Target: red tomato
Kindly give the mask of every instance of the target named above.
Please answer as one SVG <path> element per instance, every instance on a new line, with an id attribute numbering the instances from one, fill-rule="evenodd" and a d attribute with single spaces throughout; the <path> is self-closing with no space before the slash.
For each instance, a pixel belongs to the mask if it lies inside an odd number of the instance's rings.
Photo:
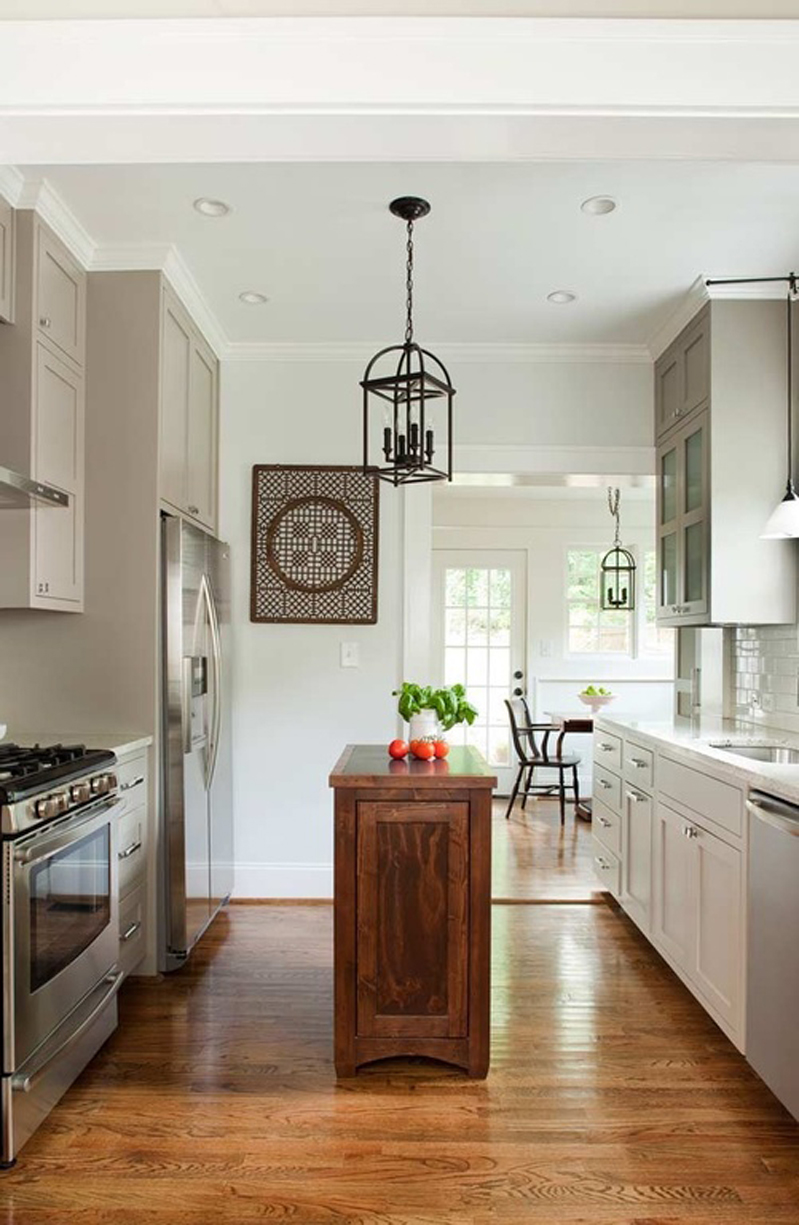
<path id="1" fill-rule="evenodd" d="M 443 758 L 447 756 L 449 752 L 449 744 L 444 740 L 436 740 L 434 743 L 435 758 Z"/>
<path id="2" fill-rule="evenodd" d="M 435 755 L 435 750 L 432 742 L 421 740 L 416 743 L 416 747 L 412 751 L 415 757 L 421 760 L 430 761 Z"/>
<path id="3" fill-rule="evenodd" d="M 409 750 L 411 754 L 415 755 L 416 749 L 419 743 L 419 739 L 415 739 L 410 741 Z"/>
<path id="4" fill-rule="evenodd" d="M 406 757 L 409 751 L 409 746 L 403 739 L 395 739 L 388 745 L 388 753 L 393 759 L 398 759 Z"/>

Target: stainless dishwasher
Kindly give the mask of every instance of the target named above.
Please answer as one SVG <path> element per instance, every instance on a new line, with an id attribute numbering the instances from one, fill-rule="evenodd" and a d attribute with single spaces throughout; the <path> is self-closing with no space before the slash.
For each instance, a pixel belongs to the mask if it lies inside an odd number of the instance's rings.
<path id="1" fill-rule="evenodd" d="M 793 1116 L 799 1120 L 799 806 L 760 791 L 751 791 L 748 801 L 749 829 L 747 1038 L 746 1051 L 749 1063 Z"/>

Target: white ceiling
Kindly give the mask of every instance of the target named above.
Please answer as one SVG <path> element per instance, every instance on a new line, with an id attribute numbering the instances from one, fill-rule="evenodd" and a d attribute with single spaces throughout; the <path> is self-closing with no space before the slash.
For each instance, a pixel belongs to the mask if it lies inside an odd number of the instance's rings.
<path id="1" fill-rule="evenodd" d="M 776 275 L 799 265 L 799 166 L 757 163 L 608 162 L 151 165 L 30 167 L 24 172 L 35 180 L 44 175 L 100 247 L 130 257 L 130 249 L 176 244 L 231 342 L 324 343 L 401 340 L 404 303 L 404 236 L 402 223 L 390 215 L 386 205 L 397 194 L 420 194 L 431 200 L 432 214 L 417 226 L 417 335 L 428 343 L 644 344 L 678 305 L 698 275 Z M 231 204 L 231 215 L 216 221 L 199 216 L 191 206 L 199 195 L 220 198 Z M 618 198 L 618 211 L 603 217 L 586 216 L 579 207 L 583 198 L 602 193 Z M 268 305 L 248 308 L 238 302 L 238 293 L 251 288 L 269 295 Z M 571 306 L 551 306 L 545 295 L 562 287 L 579 294 Z"/>
<path id="2" fill-rule="evenodd" d="M 322 16 L 486 16 L 649 18 L 744 18 L 763 19 L 796 17 L 796 0 L 0 0 L 0 20 L 118 18 Z"/>

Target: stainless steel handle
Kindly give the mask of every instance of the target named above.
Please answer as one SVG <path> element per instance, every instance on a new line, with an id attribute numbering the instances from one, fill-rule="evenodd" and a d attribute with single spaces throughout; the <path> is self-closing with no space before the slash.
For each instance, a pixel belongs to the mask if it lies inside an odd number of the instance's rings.
<path id="1" fill-rule="evenodd" d="M 605 828 L 611 828 L 612 823 L 605 818 L 599 815 L 598 819 L 600 824 Z"/>
<path id="2" fill-rule="evenodd" d="M 610 744 L 604 742 L 600 742 L 598 746 L 599 750 L 603 752 L 614 752 L 616 745 Z"/>
<path id="3" fill-rule="evenodd" d="M 195 505 L 189 505 L 187 508 L 188 512 L 193 515 L 199 515 L 199 507 Z"/>
<path id="4" fill-rule="evenodd" d="M 683 828 L 683 833 L 686 838 L 690 839 L 694 839 L 698 837 L 699 832 L 697 828 L 689 825 Z"/>
<path id="5" fill-rule="evenodd" d="M 120 943 L 124 943 L 131 939 L 140 929 L 142 925 L 140 920 L 135 920 L 124 933 L 120 935 Z"/>
<path id="6" fill-rule="evenodd" d="M 597 781 L 599 786 L 604 789 L 608 790 L 612 789 L 612 785 L 604 779 L 600 778 Z"/>
<path id="7" fill-rule="evenodd" d="M 115 795 L 81 815 L 81 820 L 69 819 L 53 828 L 43 845 L 41 833 L 33 838 L 27 849 L 20 849 L 14 852 L 14 859 L 17 864 L 30 866 L 50 857 L 59 850 L 71 844 L 75 839 L 76 834 L 102 817 L 121 802 Z"/>
<path id="8" fill-rule="evenodd" d="M 125 791 L 133 788 L 145 782 L 145 776 L 141 775 L 142 776 L 137 776 L 126 782 L 120 784 L 119 791 Z"/>
<path id="9" fill-rule="evenodd" d="M 102 980 L 102 984 L 110 984 L 101 999 L 89 1014 L 71 1034 L 51 1052 L 46 1057 L 41 1063 L 30 1072 L 16 1075 L 11 1078 L 11 1090 L 29 1093 L 38 1079 L 50 1064 L 81 1037 L 116 993 L 124 977 L 124 973 L 120 971 L 108 975 Z"/>
<path id="10" fill-rule="evenodd" d="M 769 801 L 761 798 L 755 799 L 750 798 L 745 802 L 748 811 L 764 822 L 781 831 L 795 837 L 799 837 L 799 810 L 788 804 L 782 805 L 777 801 Z"/>
<path id="11" fill-rule="evenodd" d="M 648 761 L 638 758 L 630 758 L 631 764 L 637 769 L 647 769 L 649 765 Z"/>
<path id="12" fill-rule="evenodd" d="M 130 844 L 130 845 L 126 848 L 118 853 L 118 860 L 125 860 L 142 848 L 142 842 L 140 839 Z"/>
<path id="13" fill-rule="evenodd" d="M 631 790 L 627 790 L 626 796 L 629 801 L 635 803 L 641 803 L 646 802 L 647 797 L 641 794 Z"/>
<path id="14" fill-rule="evenodd" d="M 39 319 L 39 324 L 42 328 L 46 329 L 50 329 L 52 325 L 51 318 L 46 316 L 41 316 Z"/>
<path id="15" fill-rule="evenodd" d="M 201 586 L 207 608 L 212 644 L 212 658 L 214 693 L 214 701 L 206 777 L 206 789 L 210 789 L 217 764 L 222 704 L 222 683 L 221 640 L 216 606 L 207 575 L 203 575 Z"/>
<path id="16" fill-rule="evenodd" d="M 192 657 L 184 656 L 182 660 L 182 695 L 183 717 L 182 721 L 183 739 L 183 753 L 187 755 L 191 753 L 192 748 L 191 727 L 192 685 Z"/>
<path id="17" fill-rule="evenodd" d="M 606 871 L 611 870 L 612 865 L 611 865 L 605 860 L 601 856 L 595 857 L 595 862 L 599 867 L 602 871 Z"/>

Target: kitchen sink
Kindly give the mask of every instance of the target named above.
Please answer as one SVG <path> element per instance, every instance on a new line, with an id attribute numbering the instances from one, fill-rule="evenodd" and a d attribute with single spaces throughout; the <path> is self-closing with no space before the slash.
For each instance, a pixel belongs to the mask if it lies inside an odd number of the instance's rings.
<path id="1" fill-rule="evenodd" d="M 763 743 L 757 744 L 734 744 L 727 742 L 710 742 L 708 746 L 732 755 L 775 764 L 799 764 L 799 749 L 788 747 L 784 745 Z"/>

